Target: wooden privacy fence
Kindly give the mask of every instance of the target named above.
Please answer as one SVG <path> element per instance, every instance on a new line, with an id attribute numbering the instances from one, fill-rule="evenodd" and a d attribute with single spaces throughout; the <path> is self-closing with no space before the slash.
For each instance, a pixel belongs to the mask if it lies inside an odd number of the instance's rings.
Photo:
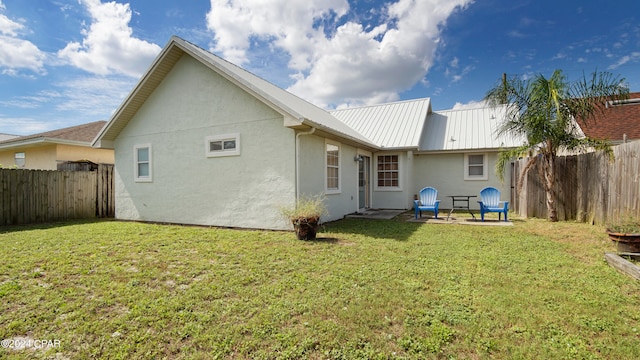
<path id="1" fill-rule="evenodd" d="M 113 165 L 99 165 L 97 170 L 91 171 L 55 171 L 8 169 L 0 169 L 0 225 L 12 225 L 85 218 L 108 217 L 114 217 L 113 170 Z"/>
<path id="2" fill-rule="evenodd" d="M 636 141 L 613 147 L 615 159 L 611 161 L 605 154 L 595 153 L 558 157 L 556 165 L 556 200 L 559 220 L 573 220 L 595 224 L 605 224 L 612 221 L 623 220 L 629 217 L 640 218 L 640 141 Z M 530 169 L 521 189 L 517 189 L 512 209 L 526 217 L 547 218 L 546 197 L 540 173 L 541 165 L 539 161 L 535 166 Z M 519 178 L 528 160 L 527 158 L 514 162 L 514 178 Z"/>

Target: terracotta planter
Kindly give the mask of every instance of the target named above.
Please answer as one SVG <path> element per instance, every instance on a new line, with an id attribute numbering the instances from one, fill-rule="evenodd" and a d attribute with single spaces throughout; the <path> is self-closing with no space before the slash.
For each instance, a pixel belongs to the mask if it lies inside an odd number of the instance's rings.
<path id="1" fill-rule="evenodd" d="M 640 233 L 631 233 L 633 234 L 625 233 L 620 233 L 607 230 L 607 234 L 611 240 L 617 243 L 617 249 L 619 252 L 640 253 Z"/>
<path id="2" fill-rule="evenodd" d="M 315 240 L 318 227 L 319 227 L 319 217 L 314 217 L 312 218 L 301 218 L 292 220 L 293 226 L 298 240 Z"/>

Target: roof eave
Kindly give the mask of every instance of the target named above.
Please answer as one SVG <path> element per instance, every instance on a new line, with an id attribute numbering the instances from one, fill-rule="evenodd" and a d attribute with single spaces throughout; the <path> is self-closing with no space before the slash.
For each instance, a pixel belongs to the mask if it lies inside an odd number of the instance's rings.
<path id="1" fill-rule="evenodd" d="M 308 126 L 343 139 L 351 144 L 351 145 L 364 147 L 370 150 L 379 150 L 382 148 L 380 146 L 371 142 L 348 135 L 334 129 L 315 122 L 309 119 L 302 118 L 301 123 Z"/>
<path id="2" fill-rule="evenodd" d="M 518 148 L 514 146 L 512 147 L 502 147 L 480 148 L 476 148 L 454 149 L 436 149 L 430 150 L 418 149 L 416 154 L 433 154 L 456 153 L 477 153 L 494 152 L 498 152 L 504 150 L 513 149 Z"/>
<path id="3" fill-rule="evenodd" d="M 27 147 L 35 145 L 55 144 L 76 146 L 91 147 L 91 142 L 80 141 L 55 138 L 43 137 L 40 137 L 17 141 L 13 141 L 6 143 L 0 144 L 0 149 L 7 149 Z"/>

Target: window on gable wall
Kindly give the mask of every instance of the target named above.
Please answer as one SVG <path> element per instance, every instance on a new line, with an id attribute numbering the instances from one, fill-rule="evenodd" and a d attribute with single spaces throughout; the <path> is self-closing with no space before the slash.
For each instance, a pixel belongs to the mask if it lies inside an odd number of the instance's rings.
<path id="1" fill-rule="evenodd" d="M 228 134 L 222 135 L 210 136 L 206 138 L 206 156 L 209 157 L 235 156 L 240 155 L 240 135 L 236 133 L 232 134 Z"/>
<path id="2" fill-rule="evenodd" d="M 340 148 L 339 144 L 327 142 L 325 146 L 326 150 L 326 193 L 336 193 L 340 192 Z"/>
<path id="3" fill-rule="evenodd" d="M 465 154 L 465 167 L 464 180 L 488 180 L 487 161 L 487 154 Z"/>
<path id="4" fill-rule="evenodd" d="M 381 155 L 377 157 L 377 188 L 400 188 L 399 176 L 399 155 Z"/>
<path id="5" fill-rule="evenodd" d="M 152 182 L 152 161 L 151 144 L 143 144 L 141 145 L 134 145 L 134 177 L 136 182 Z"/>

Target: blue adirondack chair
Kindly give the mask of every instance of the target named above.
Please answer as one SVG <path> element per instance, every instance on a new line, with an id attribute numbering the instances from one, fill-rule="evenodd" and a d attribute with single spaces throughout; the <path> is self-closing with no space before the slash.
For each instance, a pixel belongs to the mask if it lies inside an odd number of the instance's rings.
<path id="1" fill-rule="evenodd" d="M 480 195 L 481 201 L 478 202 L 480 206 L 480 210 L 481 220 L 484 221 L 484 213 L 495 212 L 499 213 L 499 221 L 502 213 L 504 214 L 504 221 L 507 221 L 508 206 L 509 202 L 507 201 L 500 201 L 500 191 L 493 187 L 486 187 L 480 191 Z"/>
<path id="2" fill-rule="evenodd" d="M 418 219 L 418 216 L 422 217 L 422 211 L 433 211 L 436 219 L 438 218 L 438 211 L 440 200 L 437 200 L 437 190 L 432 187 L 426 187 L 421 189 L 419 193 L 419 199 L 414 201 L 415 218 Z"/>

